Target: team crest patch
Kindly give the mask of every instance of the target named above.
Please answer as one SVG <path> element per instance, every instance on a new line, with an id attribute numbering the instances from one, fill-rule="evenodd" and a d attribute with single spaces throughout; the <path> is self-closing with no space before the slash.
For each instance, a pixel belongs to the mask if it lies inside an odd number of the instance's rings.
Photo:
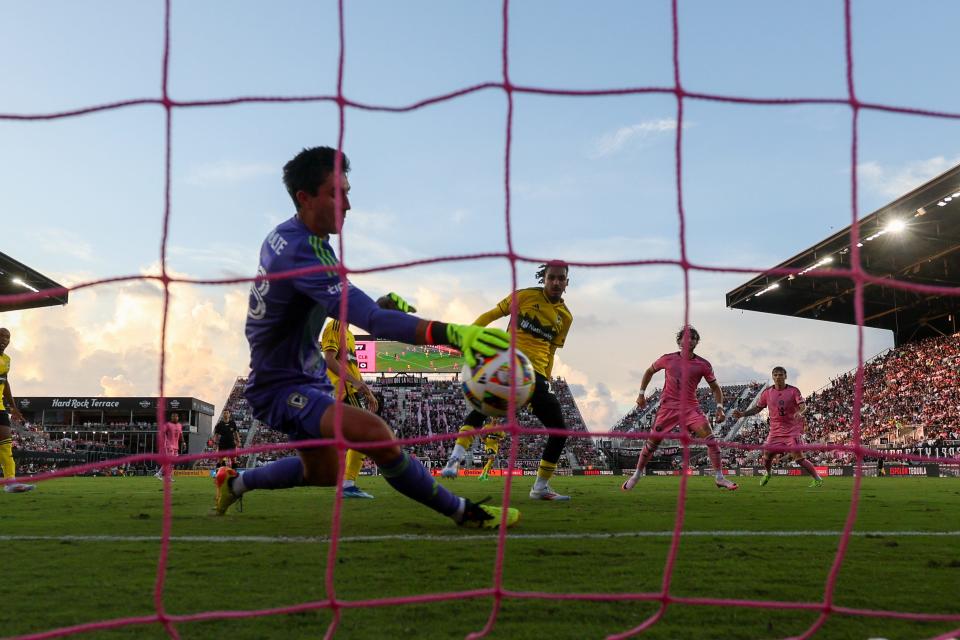
<path id="1" fill-rule="evenodd" d="M 307 397 L 302 394 L 295 392 L 290 395 L 287 400 L 287 404 L 292 407 L 298 409 L 303 409 L 306 405 L 308 400 Z"/>

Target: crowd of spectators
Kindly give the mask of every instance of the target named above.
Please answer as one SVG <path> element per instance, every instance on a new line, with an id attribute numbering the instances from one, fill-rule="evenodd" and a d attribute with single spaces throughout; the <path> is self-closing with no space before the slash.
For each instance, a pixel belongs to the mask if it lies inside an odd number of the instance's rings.
<path id="1" fill-rule="evenodd" d="M 404 446 L 431 467 L 444 465 L 468 410 L 462 392 L 460 383 L 456 378 L 436 379 L 417 376 L 400 376 L 396 377 L 381 377 L 369 383 L 372 390 L 382 398 L 381 416 L 392 428 L 398 439 L 448 437 L 421 443 L 411 443 Z M 586 467 L 599 465 L 599 455 L 591 437 L 570 437 L 567 442 L 565 452 L 560 461 L 561 467 L 581 466 Z M 568 430 L 587 433 L 586 426 L 566 381 L 560 377 L 551 381 L 552 388 L 560 401 Z M 547 437 L 538 434 L 521 436 L 516 464 L 520 468 L 536 469 Z M 256 429 L 250 445 L 286 442 L 285 436 L 263 426 Z M 525 408 L 518 413 L 518 420 L 523 427 L 542 429 L 540 422 Z M 260 465 L 290 453 L 280 450 L 256 454 L 253 464 Z M 502 466 L 506 467 L 506 457 L 510 449 L 509 435 L 500 443 Z M 472 450 L 477 461 L 481 460 L 482 442 L 476 437 Z M 244 402 L 236 404 L 230 411 L 247 410 Z"/>
<path id="2" fill-rule="evenodd" d="M 945 440 L 960 440 L 960 334 L 927 339 L 886 351 L 864 365 L 864 380 L 860 413 L 862 442 L 873 447 L 891 446 L 908 447 Z M 848 444 L 853 441 L 853 409 L 856 387 L 856 371 L 850 371 L 832 380 L 830 384 L 806 398 L 807 407 L 805 441 L 809 443 Z M 748 419 L 737 434 L 735 441 L 754 444 L 763 442 L 769 429 L 768 421 L 760 416 Z M 853 461 L 853 453 L 826 451 L 806 454 L 817 464 L 843 464 Z M 740 453 L 728 452 L 733 458 L 751 462 L 757 458 L 758 452 Z"/>

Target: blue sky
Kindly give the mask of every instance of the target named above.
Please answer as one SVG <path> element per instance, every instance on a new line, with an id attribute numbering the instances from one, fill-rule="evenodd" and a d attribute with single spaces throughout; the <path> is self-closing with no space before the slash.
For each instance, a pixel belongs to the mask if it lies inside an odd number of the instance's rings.
<path id="1" fill-rule="evenodd" d="M 674 160 L 676 101 L 671 95 L 571 98 L 515 94 L 511 186 L 514 247 L 521 254 L 589 262 L 679 257 Z M 41 123 L 0 120 L 0 205 L 5 215 L 2 251 L 66 283 L 157 270 L 163 202 L 164 109 L 148 105 Z M 839 106 L 762 107 L 690 100 L 685 103 L 683 180 L 688 254 L 695 263 L 770 267 L 850 223 L 850 108 Z M 353 207 L 343 236 L 347 266 L 361 268 L 442 255 L 506 250 L 503 171 L 507 99 L 503 91 L 488 90 L 405 114 L 347 110 L 345 148 L 352 161 Z M 279 179 L 281 165 L 302 147 L 337 142 L 338 113 L 329 102 L 175 109 L 169 267 L 178 274 L 202 279 L 253 275 L 258 246 L 270 228 L 293 212 Z M 163 5 L 159 0 L 0 1 L 0 114 L 46 113 L 160 94 Z M 333 94 L 336 87 L 338 42 L 336 2 L 172 1 L 169 90 L 174 100 Z M 842 1 L 679 1 L 681 83 L 689 91 L 756 97 L 846 97 Z M 499 2 L 346 0 L 344 93 L 360 103 L 398 106 L 501 77 L 502 6 Z M 66 308 L 4 314 L 13 332 L 14 386 L 20 395 L 156 393 L 159 293 L 152 284 L 136 283 L 77 291 Z M 579 89 L 670 85 L 673 81 L 671 3 L 661 0 L 594 2 L 517 0 L 510 3 L 510 76 L 517 85 Z M 576 320 L 556 369 L 572 383 L 591 428 L 608 426 L 631 405 L 643 368 L 672 346 L 671 336 L 683 319 L 682 276 L 675 267 L 573 269 L 567 300 Z M 764 378 L 774 364 L 783 364 L 805 393 L 855 365 L 855 328 L 727 310 L 722 295 L 748 276 L 693 272 L 691 276 L 691 318 L 705 337 L 700 348 L 726 384 Z M 960 6 L 954 2 L 853 2 L 854 79 L 860 100 L 960 112 L 960 89 L 949 79 Z M 233 377 L 245 373 L 247 354 L 242 332 L 247 287 L 175 287 L 166 390 L 221 403 Z M 860 120 L 860 215 L 864 215 L 960 161 L 955 121 L 864 111 Z M 354 278 L 373 294 L 394 288 L 416 302 L 423 314 L 466 323 L 510 292 L 509 264 L 494 260 L 421 267 Z M 892 344 L 886 332 L 865 331 L 865 351 L 870 356 Z M 534 265 L 520 263 L 520 286 L 533 286 Z"/>

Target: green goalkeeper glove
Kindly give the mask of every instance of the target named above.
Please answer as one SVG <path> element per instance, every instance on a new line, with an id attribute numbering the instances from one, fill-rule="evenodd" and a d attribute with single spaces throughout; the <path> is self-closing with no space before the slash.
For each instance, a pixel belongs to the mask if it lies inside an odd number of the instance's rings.
<path id="1" fill-rule="evenodd" d="M 393 292 L 391 292 L 377 299 L 377 305 L 384 309 L 400 311 L 406 313 L 416 313 L 416 308 L 408 303 L 400 296 Z"/>
<path id="2" fill-rule="evenodd" d="M 471 367 L 476 365 L 475 353 L 487 356 L 495 355 L 497 351 L 508 349 L 510 344 L 510 334 L 500 329 L 490 328 L 473 325 L 447 324 L 446 329 L 446 334 L 450 345 L 456 347 L 462 351 L 467 364 Z"/>

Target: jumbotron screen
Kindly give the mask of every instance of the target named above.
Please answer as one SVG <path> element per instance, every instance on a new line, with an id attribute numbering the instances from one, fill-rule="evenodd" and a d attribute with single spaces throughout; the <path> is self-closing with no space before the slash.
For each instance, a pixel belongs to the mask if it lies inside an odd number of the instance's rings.
<path id="1" fill-rule="evenodd" d="M 356 337 L 356 353 L 361 373 L 457 373 L 462 367 L 462 357 L 460 351 L 444 346 L 415 346 L 393 341 L 377 340 L 371 336 L 361 335 Z"/>

